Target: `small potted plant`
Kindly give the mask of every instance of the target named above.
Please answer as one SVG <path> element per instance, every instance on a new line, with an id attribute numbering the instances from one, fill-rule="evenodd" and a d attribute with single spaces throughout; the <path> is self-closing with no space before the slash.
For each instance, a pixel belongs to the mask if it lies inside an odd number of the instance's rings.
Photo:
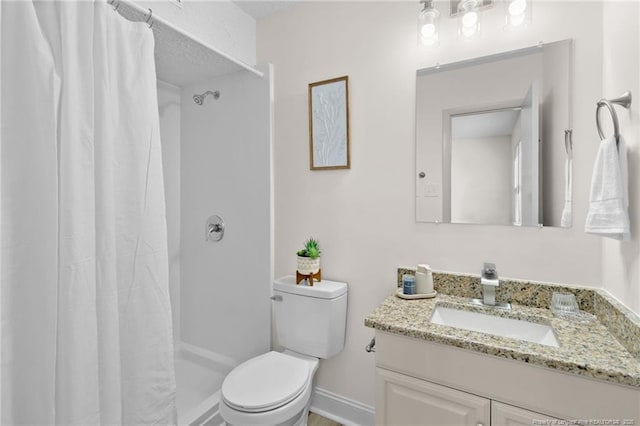
<path id="1" fill-rule="evenodd" d="M 303 248 L 297 252 L 297 270 L 300 275 L 313 275 L 318 273 L 320 269 L 320 258 L 321 252 L 318 241 L 313 238 L 309 238 L 305 243 Z"/>

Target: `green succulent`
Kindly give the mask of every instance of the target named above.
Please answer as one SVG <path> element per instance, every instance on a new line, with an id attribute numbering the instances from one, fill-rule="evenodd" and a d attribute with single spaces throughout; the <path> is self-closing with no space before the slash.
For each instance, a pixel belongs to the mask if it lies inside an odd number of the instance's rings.
<path id="1" fill-rule="evenodd" d="M 313 238 L 309 238 L 304 244 L 304 248 L 298 251 L 296 255 L 303 257 L 308 257 L 314 259 L 320 257 L 321 252 L 318 241 Z"/>

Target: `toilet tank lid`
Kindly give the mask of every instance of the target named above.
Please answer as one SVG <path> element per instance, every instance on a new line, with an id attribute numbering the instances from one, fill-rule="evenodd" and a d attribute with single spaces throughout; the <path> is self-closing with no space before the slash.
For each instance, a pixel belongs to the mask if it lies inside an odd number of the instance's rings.
<path id="1" fill-rule="evenodd" d="M 274 283 L 274 290 L 287 293 L 301 295 L 309 297 L 328 299 L 333 299 L 339 297 L 347 292 L 347 283 L 334 281 L 323 279 L 318 282 L 314 280 L 314 286 L 309 286 L 306 280 L 301 281 L 300 284 L 296 285 L 295 276 L 290 275 L 276 279 Z"/>

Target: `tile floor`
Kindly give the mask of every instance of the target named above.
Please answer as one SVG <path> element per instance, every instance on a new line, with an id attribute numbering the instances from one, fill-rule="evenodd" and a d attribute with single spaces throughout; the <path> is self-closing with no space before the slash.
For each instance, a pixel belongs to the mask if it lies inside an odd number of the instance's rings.
<path id="1" fill-rule="evenodd" d="M 308 426 L 341 426 L 341 424 L 328 419 L 318 415 L 314 413 L 310 413 L 308 419 Z"/>

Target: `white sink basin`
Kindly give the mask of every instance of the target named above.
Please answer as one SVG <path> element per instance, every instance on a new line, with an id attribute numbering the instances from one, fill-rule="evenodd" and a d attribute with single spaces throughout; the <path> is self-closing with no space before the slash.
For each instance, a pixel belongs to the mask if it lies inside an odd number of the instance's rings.
<path id="1" fill-rule="evenodd" d="M 439 324 L 453 327 L 511 338 L 556 347 L 560 346 L 551 327 L 547 325 L 475 312 L 468 311 L 440 306 L 436 306 L 431 318 L 431 323 Z"/>

